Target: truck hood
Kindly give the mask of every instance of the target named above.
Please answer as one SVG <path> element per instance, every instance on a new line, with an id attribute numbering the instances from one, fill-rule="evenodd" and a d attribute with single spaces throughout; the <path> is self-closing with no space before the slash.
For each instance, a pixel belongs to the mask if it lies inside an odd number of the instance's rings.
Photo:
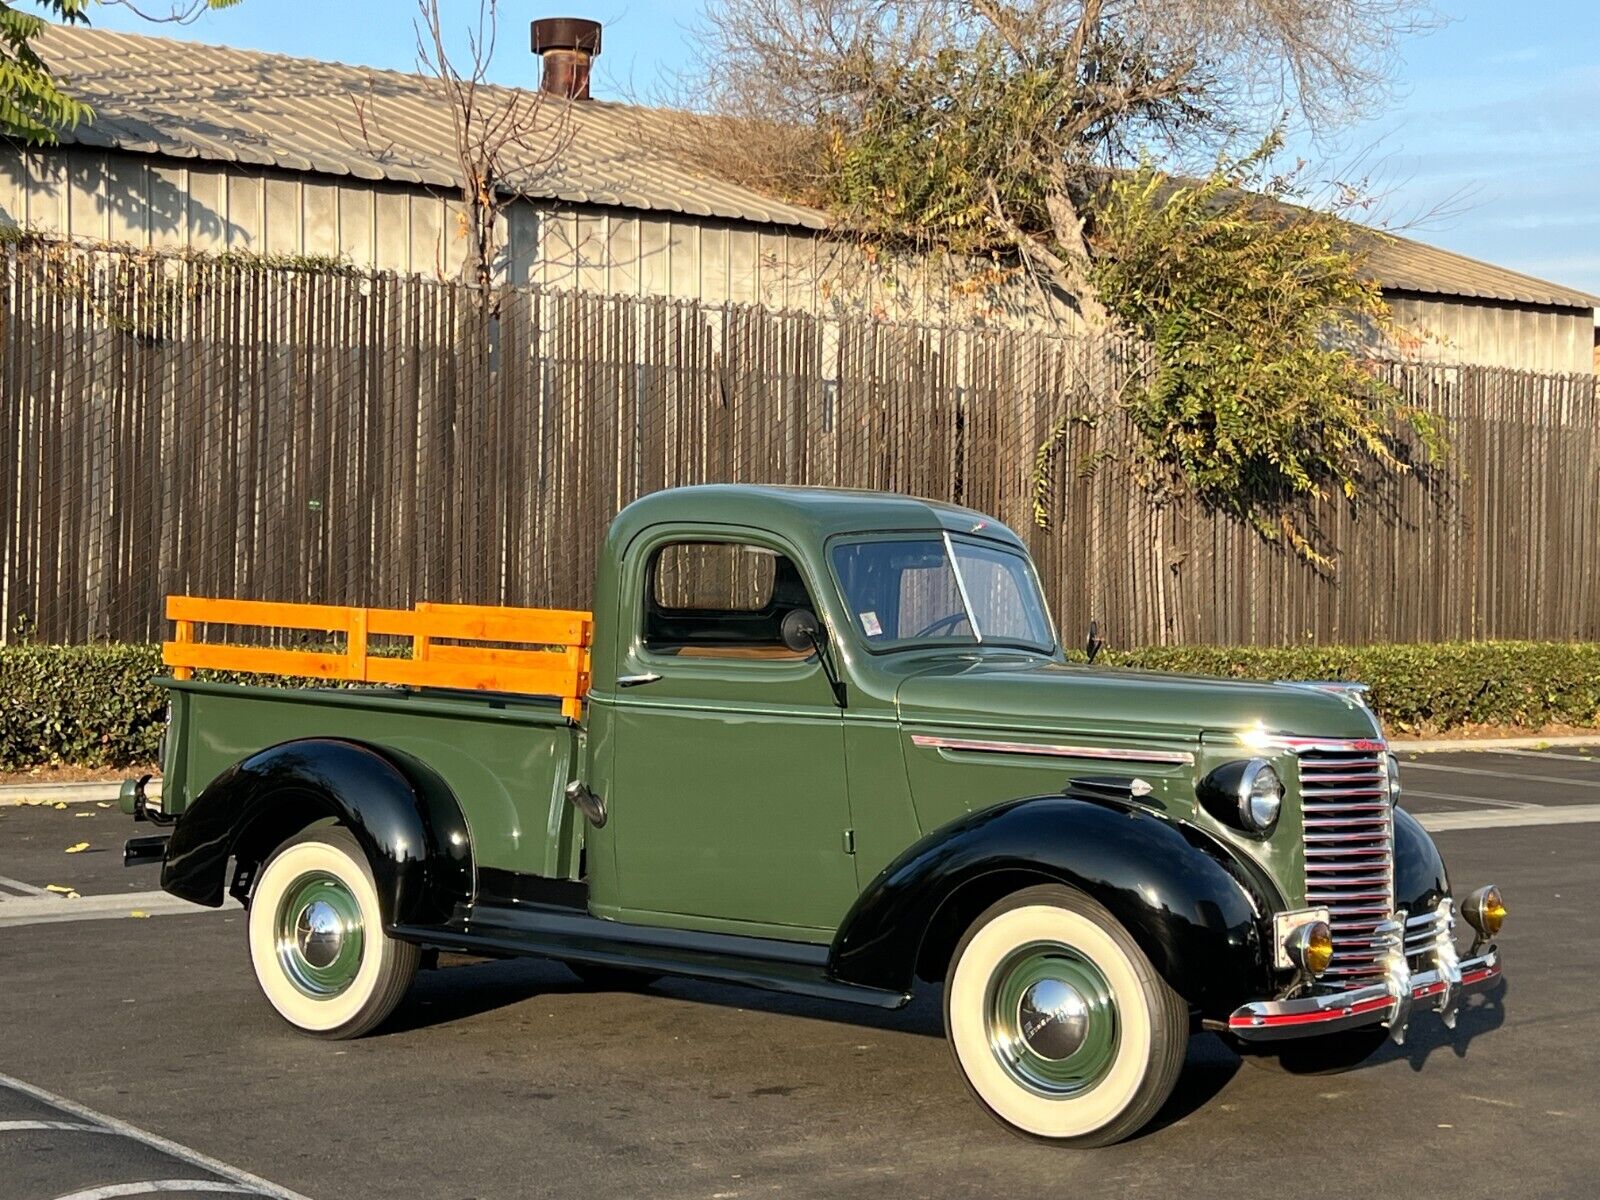
<path id="1" fill-rule="evenodd" d="M 1120 669 L 1099 669 L 1041 659 L 968 655 L 938 662 L 902 681 L 897 696 L 899 714 L 906 723 L 1027 731 L 1095 733 L 1115 728 L 1119 733 L 1194 740 L 1202 734 L 1257 729 L 1288 735 L 1339 738 L 1375 737 L 1379 729 L 1372 713 L 1356 701 L 1334 693 L 1300 686 Z"/>

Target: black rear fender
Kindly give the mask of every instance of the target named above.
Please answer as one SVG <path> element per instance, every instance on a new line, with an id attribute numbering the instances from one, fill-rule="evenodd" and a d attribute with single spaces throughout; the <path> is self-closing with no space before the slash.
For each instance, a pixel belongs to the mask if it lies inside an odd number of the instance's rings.
<path id="1" fill-rule="evenodd" d="M 882 871 L 853 906 L 833 944 L 829 968 L 839 980 L 880 988 L 909 989 L 915 976 L 939 981 L 963 932 L 989 905 L 1015 890 L 1043 882 L 1064 883 L 1096 899 L 1123 924 L 1174 990 L 1205 1014 L 1224 1012 L 1269 987 L 1270 959 L 1264 948 L 1263 920 L 1282 904 L 1267 879 L 1201 830 L 1110 799 L 1060 795 L 1020 800 L 976 812 L 926 836 Z"/>
<path id="2" fill-rule="evenodd" d="M 185 810 L 174 828 L 163 864 L 161 884 L 170 893 L 203 905 L 222 905 L 229 857 L 239 861 L 232 892 L 245 903 L 259 865 L 282 843 L 317 822 L 335 822 L 350 829 L 371 863 L 386 927 L 436 923 L 448 918 L 457 903 L 471 901 L 473 873 L 467 826 L 454 796 L 433 771 L 409 756 L 340 739 L 304 739 L 269 747 L 221 773 Z"/>

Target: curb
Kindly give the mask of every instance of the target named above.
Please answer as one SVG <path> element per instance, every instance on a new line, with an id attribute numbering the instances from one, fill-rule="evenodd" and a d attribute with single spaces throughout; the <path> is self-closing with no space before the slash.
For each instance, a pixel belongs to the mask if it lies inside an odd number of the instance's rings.
<path id="1" fill-rule="evenodd" d="M 0 786 L 0 807 L 34 806 L 53 805 L 57 803 L 79 803 L 117 801 L 120 794 L 121 780 L 115 781 L 7 785 Z M 147 785 L 147 793 L 153 796 L 160 795 L 161 782 L 158 778 Z"/>
<path id="2" fill-rule="evenodd" d="M 1395 739 L 1389 741 L 1389 748 L 1396 753 L 1406 752 L 1419 753 L 1457 751 L 1462 752 L 1486 752 L 1500 750 L 1539 749 L 1562 747 L 1600 747 L 1600 732 L 1588 735 L 1525 736 L 1475 739 Z"/>

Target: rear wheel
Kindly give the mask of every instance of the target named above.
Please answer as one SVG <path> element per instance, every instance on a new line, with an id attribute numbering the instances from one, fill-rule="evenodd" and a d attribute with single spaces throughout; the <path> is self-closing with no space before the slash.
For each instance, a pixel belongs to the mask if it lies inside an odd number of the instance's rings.
<path id="1" fill-rule="evenodd" d="M 348 829 L 319 826 L 280 846 L 260 872 L 249 909 L 249 948 L 258 983 L 277 1013 L 301 1031 L 330 1039 L 358 1037 L 379 1025 L 398 1005 L 415 974 L 420 956 L 417 946 L 388 937 L 383 931 L 376 887 L 364 853 Z"/>
<path id="2" fill-rule="evenodd" d="M 1157 973 L 1127 931 L 1101 905 L 1071 889 L 1053 885 L 1025 889 L 992 906 L 973 924 L 955 951 L 944 996 L 945 1025 L 955 1059 L 971 1092 L 992 1115 L 1013 1131 L 1055 1143 L 1088 1147 L 1110 1144 L 1133 1134 L 1154 1116 L 1174 1088 L 1184 1060 L 1189 1031 L 1188 1008 Z"/>

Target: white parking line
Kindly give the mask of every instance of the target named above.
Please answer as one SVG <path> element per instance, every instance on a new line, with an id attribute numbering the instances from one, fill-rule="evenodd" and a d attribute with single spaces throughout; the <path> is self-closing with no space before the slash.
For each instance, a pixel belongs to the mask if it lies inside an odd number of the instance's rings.
<path id="1" fill-rule="evenodd" d="M 1496 808 L 1529 808 L 1538 806 L 1528 802 L 1464 796 L 1454 794 L 1440 793 L 1412 788 L 1404 788 L 1401 799 L 1413 797 L 1442 800 Z"/>
<path id="2" fill-rule="evenodd" d="M 0 896 L 0 928 L 89 920 L 129 918 L 136 912 L 145 916 L 186 915 L 225 912 L 224 908 L 214 909 L 188 902 L 160 890 L 103 895 L 83 896 L 73 899 L 47 893 L 37 897 L 13 898 Z"/>
<path id="3" fill-rule="evenodd" d="M 1431 813 L 1417 814 L 1417 818 L 1424 828 L 1432 832 L 1492 828 L 1557 825 L 1600 822 L 1600 804 L 1533 807 L 1509 810 Z"/>
<path id="4" fill-rule="evenodd" d="M 115 1198 L 155 1194 L 192 1193 L 216 1193 L 261 1195 L 256 1189 L 224 1181 L 197 1179 L 193 1180 L 158 1180 L 102 1186 L 70 1193 L 56 1198 L 56 1200 L 115 1200 Z"/>
<path id="5" fill-rule="evenodd" d="M 10 891 L 20 895 L 33 896 L 47 896 L 52 895 L 46 889 L 4 876 L 0 876 L 0 891 Z"/>
<path id="6" fill-rule="evenodd" d="M 8 1120 L 0 1122 L 0 1133 L 9 1132 L 40 1131 L 68 1131 L 92 1133 L 108 1133 L 113 1132 L 100 1126 L 78 1122 L 32 1120 Z"/>
<path id="7" fill-rule="evenodd" d="M 1424 762 L 1407 762 L 1402 765 L 1402 777 L 1407 770 L 1425 770 L 1510 779 L 1525 782 L 1545 783 L 1569 786 L 1600 788 L 1600 780 L 1577 779 L 1466 767 Z"/>
<path id="8" fill-rule="evenodd" d="M 1506 755 L 1539 759 L 1553 759 L 1557 760 L 1587 762 L 1600 767 L 1600 757 L 1592 754 L 1574 754 L 1549 751 L 1543 751 L 1516 749 L 1505 749 L 1497 752 Z"/>
<path id="9" fill-rule="evenodd" d="M 309 1200 L 305 1196 L 165 1138 L 93 1110 L 31 1084 L 0 1073 L 0 1087 L 34 1099 L 84 1123 L 97 1127 L 97 1132 L 116 1134 L 156 1150 L 187 1165 L 221 1178 L 217 1180 L 164 1180 L 112 1185 L 108 1187 L 73 1193 L 57 1200 L 106 1200 L 115 1197 L 177 1191 L 246 1193 L 267 1197 L 271 1200 Z"/>

